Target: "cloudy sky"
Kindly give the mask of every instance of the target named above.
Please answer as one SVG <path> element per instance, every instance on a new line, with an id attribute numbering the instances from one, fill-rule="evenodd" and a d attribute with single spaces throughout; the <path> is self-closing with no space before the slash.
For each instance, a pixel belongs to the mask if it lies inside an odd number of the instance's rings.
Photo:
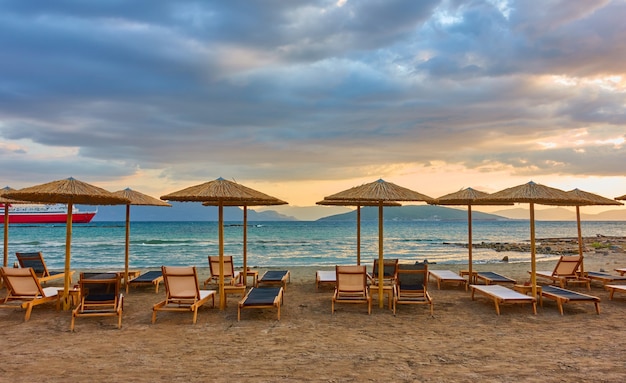
<path id="1" fill-rule="evenodd" d="M 44 1 L 2 0 L 0 12 L 0 183 L 19 188 L 72 176 L 113 191 L 129 187 L 157 197 L 193 185 L 224 177 L 290 202 L 291 206 L 308 206 L 330 194 L 380 178 L 434 197 L 469 187 L 491 192 L 531 181 L 569 190 L 576 187 L 612 198 L 626 193 L 626 2 L 622 0 L 466 0 L 298 0 L 160 1 L 156 0 Z"/>

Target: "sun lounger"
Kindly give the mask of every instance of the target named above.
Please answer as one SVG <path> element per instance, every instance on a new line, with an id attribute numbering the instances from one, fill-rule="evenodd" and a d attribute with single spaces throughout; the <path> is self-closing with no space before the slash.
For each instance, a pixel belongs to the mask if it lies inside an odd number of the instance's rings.
<path id="1" fill-rule="evenodd" d="M 442 283 L 456 283 L 459 285 L 464 285 L 466 290 L 468 286 L 468 281 L 456 273 L 450 270 L 428 270 L 428 279 L 435 278 L 437 285 L 438 289 L 440 289 Z"/>
<path id="2" fill-rule="evenodd" d="M 289 270 L 275 270 L 273 271 L 266 271 L 263 275 L 258 281 L 258 286 L 265 285 L 280 285 L 286 291 L 286 285 L 290 280 L 290 274 Z"/>
<path id="3" fill-rule="evenodd" d="M 559 309 L 561 315 L 563 315 L 563 303 L 594 303 L 597 314 L 600 314 L 600 306 L 599 308 L 600 298 L 594 296 L 583 294 L 578 292 L 549 285 L 550 286 L 542 286 L 542 290 L 541 293 L 543 297 L 550 299 L 555 300 Z"/>
<path id="4" fill-rule="evenodd" d="M 331 312 L 334 314 L 336 303 L 363 303 L 368 305 L 368 314 L 371 314 L 372 301 L 367 284 L 368 277 L 365 265 L 353 266 L 338 266 L 336 268 L 336 285 L 331 304 Z"/>
<path id="5" fill-rule="evenodd" d="M 477 292 L 489 298 L 493 299 L 495 306 L 497 315 L 500 315 L 500 304 L 520 304 L 531 303 L 533 308 L 533 312 L 536 316 L 536 300 L 535 298 L 518 292 L 503 286 L 495 284 L 496 285 L 470 285 L 472 294 L 471 295 L 472 300 L 475 300 L 475 293 Z"/>
<path id="6" fill-rule="evenodd" d="M 193 314 L 193 323 L 196 324 L 198 308 L 206 303 L 211 299 L 214 308 L 216 291 L 214 290 L 199 290 L 196 267 L 174 267 L 162 266 L 162 271 L 166 292 L 166 299 L 154 305 L 153 308 L 152 323 L 155 323 L 158 311 L 191 311 Z"/>
<path id="7" fill-rule="evenodd" d="M 614 270 L 617 271 L 621 276 L 622 274 L 622 276 L 626 274 L 626 268 L 619 268 Z"/>
<path id="8" fill-rule="evenodd" d="M 16 252 L 16 257 L 21 268 L 32 268 L 38 278 L 40 283 L 44 283 L 51 280 L 60 279 L 65 278 L 65 273 L 62 271 L 49 271 L 44 260 L 42 252 Z M 71 278 L 75 271 L 70 271 L 70 278 Z"/>
<path id="9" fill-rule="evenodd" d="M 316 291 L 318 291 L 320 285 L 326 284 L 335 286 L 336 280 L 336 273 L 334 270 L 330 271 L 324 270 L 320 270 L 316 271 Z"/>
<path id="10" fill-rule="evenodd" d="M 398 304 L 422 304 L 430 306 L 430 314 L 433 315 L 433 302 L 427 290 L 427 285 L 428 265 L 424 263 L 418 263 L 414 264 L 399 264 L 397 276 L 397 282 L 394 286 L 394 290 L 393 311 L 395 316 L 396 310 Z"/>
<path id="11" fill-rule="evenodd" d="M 626 285 L 605 285 L 605 288 L 610 292 L 609 299 L 610 300 L 612 300 L 615 292 L 625 292 L 626 294 Z"/>
<path id="12" fill-rule="evenodd" d="M 565 288 L 568 283 L 574 283 L 585 284 L 590 291 L 590 280 L 580 276 L 580 267 L 583 258 L 580 256 L 561 256 L 558 261 L 553 271 L 536 271 L 536 276 L 540 278 L 551 280 L 551 283 L 558 283 L 561 288 Z"/>
<path id="13" fill-rule="evenodd" d="M 515 285 L 516 281 L 512 279 L 497 273 L 488 271 L 481 271 L 476 273 L 475 278 L 478 280 L 483 280 L 486 285 L 503 284 L 511 284 Z"/>
<path id="14" fill-rule="evenodd" d="M 71 319 L 70 330 L 73 331 L 75 326 L 75 318 L 80 317 L 107 316 L 118 316 L 118 322 L 117 327 L 121 328 L 122 323 L 123 303 L 123 296 L 120 292 L 121 277 L 119 273 L 114 272 L 112 273 L 81 273 L 79 281 L 80 299 L 79 305 L 73 310 Z"/>
<path id="15" fill-rule="evenodd" d="M 273 308 L 277 308 L 277 319 L 280 320 L 280 310 L 283 300 L 284 291 L 282 287 L 258 287 L 256 288 L 252 287 L 238 305 L 238 321 L 240 320 L 241 310 L 244 309 L 252 309 L 256 308 L 260 309 Z"/>
<path id="16" fill-rule="evenodd" d="M 56 301 L 59 287 L 52 287 L 42 288 L 35 272 L 32 268 L 17 268 L 1 267 L 0 274 L 6 285 L 7 293 L 0 307 L 5 308 L 22 308 L 26 309 L 24 320 L 28 321 L 34 306 L 48 302 Z M 6 304 L 12 301 L 18 301 L 22 303 L 18 305 Z"/>
<path id="17" fill-rule="evenodd" d="M 163 282 L 163 275 L 161 270 L 156 270 L 152 271 L 149 271 L 129 281 L 129 285 L 132 286 L 148 285 L 151 284 L 155 285 L 155 293 L 158 293 L 160 283 Z"/>
<path id="18" fill-rule="evenodd" d="M 383 259 L 383 284 L 388 286 L 394 285 L 397 278 L 399 259 Z M 372 286 L 378 286 L 379 271 L 378 264 L 378 259 L 374 259 L 372 273 L 368 275 Z"/>
<path id="19" fill-rule="evenodd" d="M 621 282 L 626 282 L 626 276 L 622 276 L 612 275 L 608 273 L 602 272 L 594 272 L 590 271 L 585 273 L 587 278 L 588 278 L 592 281 L 599 281 L 605 286 L 610 283 Z"/>
<path id="20" fill-rule="evenodd" d="M 227 285 L 234 285 L 238 283 L 243 283 L 242 276 L 242 272 L 234 270 L 234 264 L 232 256 L 223 256 L 224 284 Z M 211 283 L 219 284 L 219 278 L 220 274 L 219 269 L 219 256 L 208 256 L 208 260 L 210 271 L 210 276 L 204 283 L 204 287 Z"/>

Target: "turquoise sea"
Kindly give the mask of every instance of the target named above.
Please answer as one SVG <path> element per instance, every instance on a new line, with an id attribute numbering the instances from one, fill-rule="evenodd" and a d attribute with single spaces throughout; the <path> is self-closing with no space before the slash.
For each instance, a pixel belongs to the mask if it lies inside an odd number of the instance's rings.
<path id="1" fill-rule="evenodd" d="M 262 267 L 283 266 L 330 266 L 338 264 L 354 264 L 356 260 L 356 223 L 320 221 L 273 222 L 250 222 L 247 227 L 248 240 L 247 251 L 249 265 Z M 207 268 L 207 256 L 218 254 L 218 233 L 217 222 L 131 222 L 130 249 L 130 266 L 137 269 L 154 268 L 163 265 L 194 265 Z M 416 260 L 443 263 L 467 263 L 467 249 L 458 244 L 467 244 L 467 223 L 459 221 L 413 221 L 409 222 L 385 221 L 384 226 L 384 257 L 398 258 L 404 261 Z M 125 222 L 99 222 L 73 225 L 72 252 L 72 268 L 79 269 L 104 268 L 122 268 L 124 263 Z M 9 227 L 9 265 L 15 261 L 15 252 L 42 251 L 50 269 L 62 269 L 64 261 L 66 227 L 61 225 L 13 225 Z M 473 223 L 473 242 L 521 242 L 529 240 L 529 222 L 524 220 L 505 221 L 478 221 Z M 361 261 L 368 264 L 378 255 L 378 221 L 361 222 Z M 234 255 L 235 265 L 242 265 L 242 242 L 243 228 L 240 222 L 226 222 L 225 227 L 225 255 Z M 536 223 L 536 237 L 577 237 L 576 222 L 562 222 L 542 221 Z M 610 236 L 626 236 L 626 222 L 612 221 L 608 222 L 582 222 L 583 236 L 605 235 Z M 529 262 L 529 254 L 515 252 L 507 253 L 486 249 L 474 249 L 475 263 L 499 262 L 506 254 L 511 262 Z M 553 255 L 538 254 L 538 258 L 553 259 Z"/>

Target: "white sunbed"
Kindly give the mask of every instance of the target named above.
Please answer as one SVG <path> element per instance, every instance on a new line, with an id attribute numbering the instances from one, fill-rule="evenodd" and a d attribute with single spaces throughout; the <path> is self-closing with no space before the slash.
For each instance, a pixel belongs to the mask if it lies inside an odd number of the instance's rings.
<path id="1" fill-rule="evenodd" d="M 472 291 L 471 298 L 474 300 L 475 291 L 494 300 L 497 315 L 500 315 L 500 304 L 509 303 L 516 303 L 518 304 L 531 303 L 533 308 L 533 312 L 536 316 L 536 298 L 526 295 L 500 285 L 470 285 Z"/>
<path id="2" fill-rule="evenodd" d="M 428 274 L 428 278 L 432 277 L 436 279 L 438 289 L 442 288 L 441 287 L 441 282 L 446 283 L 450 282 L 464 285 L 466 290 L 468 285 L 467 280 L 454 272 L 450 270 L 429 270 Z"/>
<path id="3" fill-rule="evenodd" d="M 333 287 L 336 283 L 336 271 L 334 270 L 326 271 L 328 270 L 318 270 L 316 273 L 316 292 L 319 288 L 320 284 L 326 284 L 333 285 Z"/>
<path id="4" fill-rule="evenodd" d="M 609 300 L 613 300 L 613 296 L 616 291 L 626 293 L 626 285 L 606 285 L 605 288 L 610 291 Z"/>

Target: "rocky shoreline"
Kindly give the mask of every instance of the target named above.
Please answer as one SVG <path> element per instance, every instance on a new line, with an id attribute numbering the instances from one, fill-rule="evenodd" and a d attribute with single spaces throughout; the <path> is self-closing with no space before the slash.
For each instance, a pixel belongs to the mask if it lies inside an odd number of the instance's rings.
<path id="1" fill-rule="evenodd" d="M 600 254 L 607 254 L 611 252 L 618 253 L 626 251 L 626 237 L 620 236 L 604 236 L 599 234 L 594 237 L 583 237 L 583 251 L 586 253 L 594 252 Z M 564 255 L 579 253 L 578 242 L 578 238 L 574 237 L 566 238 L 540 238 L 536 239 L 536 253 L 541 254 Z M 485 248 L 492 249 L 498 252 L 530 252 L 530 241 L 526 242 L 482 242 L 473 244 L 472 248 Z M 468 244 L 455 243 L 451 244 L 467 248 Z"/>

